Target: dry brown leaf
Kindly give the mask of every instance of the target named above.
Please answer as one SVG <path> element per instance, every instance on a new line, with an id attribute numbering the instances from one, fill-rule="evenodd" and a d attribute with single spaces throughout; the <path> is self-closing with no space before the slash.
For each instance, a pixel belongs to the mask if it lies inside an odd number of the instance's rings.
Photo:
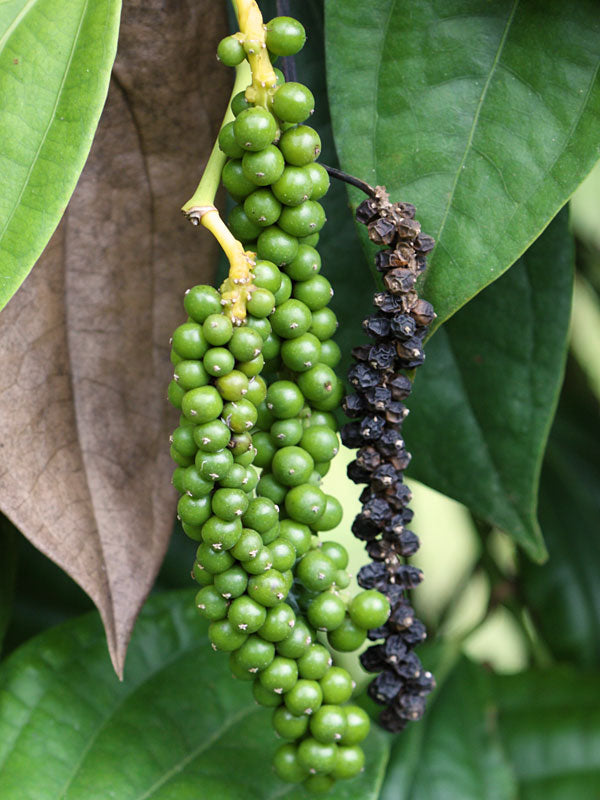
<path id="1" fill-rule="evenodd" d="M 216 255 L 216 245 L 205 231 L 192 228 L 178 210 L 193 191 L 212 146 L 226 103 L 231 77 L 215 62 L 215 45 L 226 32 L 225 5 L 206 0 L 188 4 L 177 0 L 132 0 L 124 5 L 119 51 L 107 103 L 88 162 L 64 218 L 35 269 L 0 316 L 0 507 L 30 541 L 71 575 L 91 597 L 102 614 L 114 668 L 121 676 L 126 650 L 135 619 L 160 567 L 172 528 L 176 496 L 170 484 L 171 467 L 167 439 L 178 418 L 166 404 L 166 387 L 172 375 L 168 343 L 171 330 L 184 319 L 181 301 L 186 287 L 212 279 Z"/>

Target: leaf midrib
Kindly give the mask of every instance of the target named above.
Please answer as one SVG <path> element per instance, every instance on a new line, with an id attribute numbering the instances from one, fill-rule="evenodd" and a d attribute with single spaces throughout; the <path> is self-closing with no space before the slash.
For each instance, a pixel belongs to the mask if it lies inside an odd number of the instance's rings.
<path id="1" fill-rule="evenodd" d="M 443 232 L 451 209 L 456 191 L 464 165 L 470 151 L 481 112 L 488 90 L 497 67 L 502 53 L 517 9 L 519 5 L 520 0 L 514 0 L 512 9 L 508 18 L 486 81 L 483 87 L 475 113 L 465 149 L 454 178 L 448 198 L 447 204 L 437 234 L 437 242 L 441 241 Z M 433 259 L 436 247 L 431 254 L 431 260 Z"/>

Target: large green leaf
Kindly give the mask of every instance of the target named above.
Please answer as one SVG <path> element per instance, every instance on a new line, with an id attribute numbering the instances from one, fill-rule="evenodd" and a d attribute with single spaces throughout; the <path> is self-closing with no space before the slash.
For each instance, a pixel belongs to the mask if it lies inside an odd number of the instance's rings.
<path id="1" fill-rule="evenodd" d="M 555 668 L 547 671 L 534 671 L 519 675 L 496 678 L 494 688 L 499 710 L 498 723 L 505 750 L 518 780 L 520 800 L 598 800 L 600 783 L 600 676 L 596 673 L 585 673 L 570 669 Z"/>
<path id="2" fill-rule="evenodd" d="M 88 154 L 106 95 L 116 48 L 121 0 L 9 0 L 0 5 L 0 309 L 4 307 L 23 281 L 40 255 L 63 214 Z"/>
<path id="3" fill-rule="evenodd" d="M 268 766 L 278 744 L 270 727 L 270 712 L 252 702 L 249 684 L 233 680 L 229 673 L 227 655 L 214 653 L 193 606 L 193 592 L 159 594 L 149 601 L 137 624 L 128 653 L 124 683 L 120 683 L 112 671 L 99 618 L 93 613 L 55 628 L 34 639 L 13 654 L 0 670 L 0 800 L 106 800 L 107 796 L 120 799 L 193 800 L 212 797 L 221 800 L 273 799 L 283 797 L 296 800 L 306 797 L 303 790 L 283 786 Z M 329 796 L 334 800 L 376 800 L 388 755 L 387 737 L 375 729 L 366 742 L 367 768 L 354 782 L 339 782 Z"/>
<path id="4" fill-rule="evenodd" d="M 446 800 L 512 800 L 515 796 L 515 787 L 512 773 L 503 753 L 499 738 L 490 676 L 478 666 L 463 660 L 432 700 L 423 720 L 398 737 L 392 751 L 380 800 L 433 800 L 439 798 Z"/>
<path id="5" fill-rule="evenodd" d="M 597 701 L 600 691 L 599 675 L 558 668 L 497 677 L 480 666 L 462 660 L 432 699 L 429 710 L 422 721 L 400 736 L 393 747 L 381 800 L 533 800 L 597 800 L 600 783 L 600 708 Z"/>
<path id="6" fill-rule="evenodd" d="M 386 183 L 394 198 L 414 202 L 424 230 L 437 239 L 425 282 L 425 293 L 437 309 L 438 325 L 509 267 L 541 232 L 592 167 L 600 153 L 597 133 L 600 114 L 600 17 L 594 0 L 536 2 L 473 0 L 374 0 L 368 4 L 358 0 L 326 1 L 327 65 L 332 116 L 338 152 L 343 168 L 373 183 Z"/>
<path id="7" fill-rule="evenodd" d="M 545 551 L 536 515 L 537 491 L 542 458 L 562 378 L 571 299 L 573 250 L 564 211 L 508 273 L 468 304 L 428 342 L 426 364 L 418 370 L 404 433 L 413 453 L 412 476 L 467 505 L 477 515 L 507 531 L 533 558 L 543 558 Z"/>
<path id="8" fill-rule="evenodd" d="M 520 572 L 522 592 L 542 636 L 554 654 L 584 666 L 598 665 L 600 661 L 600 544 L 600 425 L 597 402 L 573 363 L 568 372 L 544 462 L 540 486 L 540 521 L 549 552 L 549 561 L 542 567 L 523 561 Z"/>

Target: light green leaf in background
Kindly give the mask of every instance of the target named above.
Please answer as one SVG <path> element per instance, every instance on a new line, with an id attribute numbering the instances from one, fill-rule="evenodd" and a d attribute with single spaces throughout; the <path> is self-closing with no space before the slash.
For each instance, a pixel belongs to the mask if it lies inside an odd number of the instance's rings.
<path id="1" fill-rule="evenodd" d="M 508 268 L 525 250 L 560 209 L 600 156 L 600 79 L 600 16 L 594 0 L 580 0 L 575 3 L 507 0 L 491 3 L 487 0 L 375 0 L 367 4 L 360 0 L 326 1 L 327 70 L 334 135 L 342 168 L 374 184 L 384 183 L 394 199 L 414 202 L 424 231 L 437 239 L 423 289 L 435 306 L 440 324 Z"/>
<path id="2" fill-rule="evenodd" d="M 93 137 L 106 96 L 116 50 L 121 2 L 117 0 L 11 0 L 0 5 L 0 310 L 4 307 L 26 277 L 43 250 L 64 212 L 89 152 Z"/>
<path id="3" fill-rule="evenodd" d="M 227 654 L 213 652 L 194 606 L 192 591 L 153 596 L 140 616 L 128 652 L 124 682 L 120 684 L 111 666 L 99 617 L 93 613 L 52 629 L 29 641 L 6 660 L 0 669 L 0 800 L 105 800 L 111 796 L 120 800 L 197 800 L 204 797 L 219 800 L 246 800 L 305 799 L 305 790 L 279 782 L 269 764 L 279 743 L 270 726 L 271 711 L 253 703 L 250 684 L 231 678 Z M 389 751 L 388 737 L 377 728 L 365 742 L 367 768 L 356 780 L 336 783 L 329 800 L 377 800 Z"/>

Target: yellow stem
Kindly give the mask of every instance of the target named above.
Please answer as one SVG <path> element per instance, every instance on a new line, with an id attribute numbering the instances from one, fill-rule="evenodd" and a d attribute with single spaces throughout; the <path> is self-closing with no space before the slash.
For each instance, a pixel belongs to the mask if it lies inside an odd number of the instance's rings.
<path id="1" fill-rule="evenodd" d="M 245 251 L 242 245 L 233 235 L 221 218 L 217 209 L 213 206 L 191 208 L 187 215 L 194 218 L 216 237 L 228 260 L 230 265 L 228 276 L 220 288 L 221 302 L 224 307 L 224 311 L 230 318 L 234 324 L 241 324 L 246 316 L 246 304 L 254 287 L 252 280 L 252 270 L 256 262 L 254 253 L 250 251 Z"/>
<path id="2" fill-rule="evenodd" d="M 268 109 L 269 100 L 277 83 L 277 79 L 267 51 L 265 29 L 261 13 L 255 0 L 233 0 L 245 49 L 252 73 L 252 82 L 246 91 L 246 99 L 250 102 Z"/>

